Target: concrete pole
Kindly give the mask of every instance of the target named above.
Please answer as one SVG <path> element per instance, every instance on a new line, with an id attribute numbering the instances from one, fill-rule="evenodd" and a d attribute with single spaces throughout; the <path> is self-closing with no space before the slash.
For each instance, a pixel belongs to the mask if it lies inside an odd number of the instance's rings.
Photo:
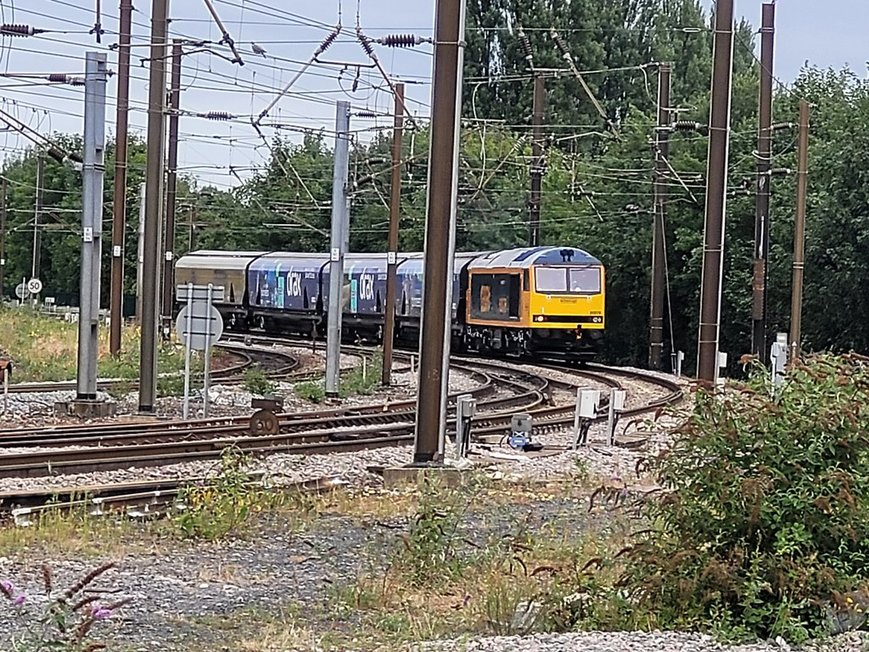
<path id="1" fill-rule="evenodd" d="M 132 0 L 120 0 L 120 16 L 118 50 L 118 78 L 116 112 L 116 137 L 112 232 L 111 287 L 110 306 L 110 351 L 113 356 L 120 352 L 122 340 L 125 232 L 126 226 L 126 183 L 128 136 L 129 82 Z M 141 313 L 137 310 L 137 320 Z M 141 294 L 137 292 L 137 301 Z"/>
<path id="2" fill-rule="evenodd" d="M 384 386 L 389 386 L 391 382 L 393 343 L 395 327 L 396 281 L 400 215 L 401 207 L 401 158 L 404 112 L 404 83 L 396 83 L 395 88 L 394 122 L 392 152 L 390 216 L 387 252 L 387 276 L 386 303 L 384 309 L 384 316 L 382 377 L 381 381 Z"/>
<path id="3" fill-rule="evenodd" d="M 166 184 L 165 227 L 164 231 L 165 251 L 163 266 L 162 291 L 162 311 L 164 336 L 168 338 L 172 323 L 174 287 L 173 278 L 173 265 L 175 245 L 175 225 L 179 123 L 182 48 L 180 39 L 174 39 L 172 49 L 171 77 L 168 152 L 168 166 Z"/>
<path id="4" fill-rule="evenodd" d="M 139 188 L 139 214 L 138 233 L 137 256 L 136 295 L 136 310 L 135 314 L 137 323 L 141 324 L 142 318 L 142 294 L 144 251 L 145 211 L 146 183 L 142 182 Z"/>
<path id="5" fill-rule="evenodd" d="M 767 3 L 762 6 L 761 53 L 758 123 L 758 138 L 756 174 L 755 254 L 753 264 L 752 297 L 752 353 L 766 364 L 770 350 L 766 345 L 766 311 L 767 305 L 766 280 L 768 275 L 770 183 L 773 91 L 773 66 L 775 3 Z"/>
<path id="6" fill-rule="evenodd" d="M 415 444 L 413 464 L 422 465 L 441 462 L 445 424 L 451 329 L 450 330 L 456 219 L 464 30 L 465 0 L 438 0 L 436 6 L 435 43 L 432 97 L 432 108 L 424 265 L 424 281 Z"/>
<path id="7" fill-rule="evenodd" d="M 99 323 L 104 173 L 105 127 L 107 71 L 105 53 L 87 52 L 86 57 L 84 130 L 82 240 L 77 383 L 77 400 L 96 400 L 97 384 L 98 330 Z"/>
<path id="8" fill-rule="evenodd" d="M 34 209 L 34 228 L 32 254 L 32 259 L 31 278 L 38 279 L 40 274 L 41 254 L 41 243 L 40 220 L 43 208 L 44 186 L 44 156 L 41 151 L 37 155 L 36 167 L 36 191 Z M 38 294 L 30 295 L 31 303 L 35 306 L 38 301 Z"/>
<path id="9" fill-rule="evenodd" d="M 2 304 L 5 290 L 4 284 L 5 280 L 6 254 L 6 230 L 7 198 L 7 180 L 4 176 L 0 181 L 0 304 Z"/>
<path id="10" fill-rule="evenodd" d="M 794 237 L 794 252 L 792 272 L 792 290 L 790 343 L 794 356 L 799 355 L 801 346 L 801 327 L 803 283 L 805 252 L 805 235 L 808 164 L 809 106 L 807 100 L 800 100 L 799 111 L 798 175 L 797 182 L 797 200 Z"/>
<path id="11" fill-rule="evenodd" d="M 140 360 L 139 412 L 154 413 L 156 398 L 158 327 L 158 295 L 160 284 L 161 215 L 163 207 L 164 156 L 166 83 L 165 70 L 168 0 L 153 0 L 150 44 L 146 179 L 144 246 L 143 251 L 142 304 Z"/>
<path id="12" fill-rule="evenodd" d="M 339 101 L 337 105 L 331 222 L 330 281 L 329 304 L 327 318 L 326 396 L 337 397 L 339 392 L 340 353 L 342 312 L 343 268 L 348 227 L 348 201 L 347 188 L 349 173 L 349 148 L 350 104 L 345 101 Z"/>
<path id="13" fill-rule="evenodd" d="M 650 297 L 650 336 L 649 365 L 651 369 L 660 370 L 663 365 L 665 296 L 666 292 L 666 254 L 665 239 L 667 196 L 665 177 L 668 171 L 670 112 L 670 76 L 671 68 L 669 63 L 661 63 L 659 67 L 658 86 L 658 111 L 655 141 L 655 162 L 654 207 L 652 239 L 652 281 Z"/>
<path id="14" fill-rule="evenodd" d="M 724 255 L 723 254 L 725 224 L 730 125 L 732 63 L 733 59 L 733 21 L 734 7 L 733 0 L 718 0 L 716 4 L 713 53 L 713 69 L 709 131 L 703 260 L 699 318 L 697 378 L 712 383 L 716 383 L 719 369 L 719 329 Z"/>

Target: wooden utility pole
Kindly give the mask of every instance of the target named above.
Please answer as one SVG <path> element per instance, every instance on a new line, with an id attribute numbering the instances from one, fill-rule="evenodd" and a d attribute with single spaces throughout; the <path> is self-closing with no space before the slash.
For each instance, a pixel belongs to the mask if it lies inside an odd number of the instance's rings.
<path id="1" fill-rule="evenodd" d="M 158 326 L 158 299 L 160 270 L 159 259 L 161 239 L 161 214 L 163 206 L 165 115 L 165 70 L 168 0 L 152 0 L 149 71 L 145 214 L 143 258 L 139 401 L 139 412 L 154 413 L 156 397 Z"/>
<path id="2" fill-rule="evenodd" d="M 180 39 L 174 39 L 172 49 L 169 103 L 169 127 L 165 217 L 164 232 L 164 255 L 162 285 L 162 311 L 164 336 L 168 338 L 172 325 L 174 277 L 173 268 L 175 245 L 175 227 L 178 147 L 182 48 Z"/>
<path id="3" fill-rule="evenodd" d="M 758 126 L 755 233 L 752 291 L 752 335 L 751 352 L 761 361 L 766 363 L 769 353 L 766 343 L 766 315 L 767 303 L 766 286 L 769 245 L 770 170 L 771 166 L 773 63 L 775 8 L 775 3 L 766 3 L 762 8 L 760 75 Z"/>
<path id="4" fill-rule="evenodd" d="M 120 0 L 120 16 L 118 54 L 118 77 L 116 111 L 116 139 L 113 207 L 110 305 L 110 353 L 115 356 L 120 352 L 122 340 L 125 236 L 126 222 L 126 181 L 128 136 L 129 80 L 132 0 Z"/>
<path id="5" fill-rule="evenodd" d="M 424 264 L 424 282 L 415 442 L 413 463 L 419 465 L 442 464 L 442 442 L 445 435 L 445 420 L 451 332 L 451 311 L 457 201 L 458 170 L 465 7 L 465 0 L 436 0 L 430 148 Z"/>
<path id="6" fill-rule="evenodd" d="M 395 332 L 395 317 L 397 256 L 399 240 L 399 226 L 401 210 L 401 162 L 404 110 L 404 83 L 396 83 L 395 87 L 394 110 L 394 123 L 392 149 L 390 212 L 387 253 L 387 273 L 386 304 L 384 310 L 385 319 L 383 337 L 382 385 L 390 387 L 391 381 L 393 343 Z"/>
<path id="7" fill-rule="evenodd" d="M 531 171 L 531 189 L 529 209 L 529 222 L 530 226 L 529 245 L 534 247 L 539 245 L 541 198 L 542 179 L 544 167 L 543 148 L 543 125 L 545 106 L 545 93 L 544 78 L 540 73 L 536 73 L 534 77 L 532 118 L 532 155 L 533 159 Z"/>
<path id="8" fill-rule="evenodd" d="M 713 49 L 713 69 L 709 131 L 703 259 L 699 317 L 697 378 L 712 383 L 717 381 L 719 365 L 719 330 L 723 269 L 723 254 L 730 127 L 731 90 L 733 52 L 733 21 L 734 7 L 733 0 L 717 0 L 715 10 L 714 42 Z"/>
<path id="9" fill-rule="evenodd" d="M 670 115 L 670 77 L 671 67 L 669 63 L 660 63 L 658 73 L 658 109 L 655 148 L 654 208 L 652 238 L 652 281 L 650 297 L 650 336 L 649 367 L 657 370 L 662 369 L 664 341 L 664 316 L 666 285 L 666 258 L 665 235 L 667 196 L 667 189 L 665 178 L 668 171 Z"/>
<path id="10" fill-rule="evenodd" d="M 809 106 L 807 100 L 801 100 L 799 107 L 798 175 L 797 184 L 797 200 L 794 235 L 794 252 L 792 276 L 792 292 L 790 342 L 793 354 L 798 356 L 801 345 L 801 326 L 803 283 L 805 251 L 805 233 L 808 167 Z"/>

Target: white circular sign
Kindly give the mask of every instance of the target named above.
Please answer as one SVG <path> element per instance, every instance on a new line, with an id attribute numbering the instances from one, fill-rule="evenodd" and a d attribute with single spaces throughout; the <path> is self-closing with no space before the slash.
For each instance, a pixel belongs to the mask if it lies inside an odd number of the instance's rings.
<path id="1" fill-rule="evenodd" d="M 182 308 L 176 320 L 176 333 L 180 340 L 186 345 L 188 337 L 190 338 L 190 347 L 195 350 L 206 350 L 206 333 L 210 334 L 209 345 L 213 345 L 222 337 L 224 325 L 222 317 L 217 309 L 211 305 L 210 315 L 207 309 L 207 304 L 203 301 L 195 301 L 190 304 L 190 311 L 192 315 L 188 329 L 188 307 Z"/>
<path id="2" fill-rule="evenodd" d="M 27 288 L 24 283 L 20 283 L 15 287 L 15 292 L 16 296 L 20 299 L 24 299 L 27 295 Z"/>
<path id="3" fill-rule="evenodd" d="M 39 294 L 43 287 L 41 280 L 37 278 L 33 278 L 28 281 L 27 286 L 28 291 L 32 294 Z"/>

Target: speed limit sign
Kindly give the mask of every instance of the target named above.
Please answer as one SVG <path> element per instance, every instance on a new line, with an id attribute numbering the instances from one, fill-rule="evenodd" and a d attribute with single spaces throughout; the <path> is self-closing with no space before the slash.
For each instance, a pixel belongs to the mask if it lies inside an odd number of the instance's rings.
<path id="1" fill-rule="evenodd" d="M 40 293 L 43 287 L 41 280 L 37 278 L 33 278 L 28 281 L 27 288 L 30 294 L 34 294 L 35 295 Z"/>

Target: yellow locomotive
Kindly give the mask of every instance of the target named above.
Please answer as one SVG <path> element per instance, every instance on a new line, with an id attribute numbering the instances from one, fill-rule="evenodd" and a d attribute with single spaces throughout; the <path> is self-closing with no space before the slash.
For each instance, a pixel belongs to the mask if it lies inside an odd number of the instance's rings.
<path id="1" fill-rule="evenodd" d="M 465 285 L 464 344 L 469 350 L 514 352 L 518 354 L 546 351 L 558 352 L 581 358 L 593 357 L 601 346 L 605 324 L 605 270 L 601 262 L 583 250 L 572 248 L 537 247 L 495 252 L 481 255 L 468 263 Z"/>

